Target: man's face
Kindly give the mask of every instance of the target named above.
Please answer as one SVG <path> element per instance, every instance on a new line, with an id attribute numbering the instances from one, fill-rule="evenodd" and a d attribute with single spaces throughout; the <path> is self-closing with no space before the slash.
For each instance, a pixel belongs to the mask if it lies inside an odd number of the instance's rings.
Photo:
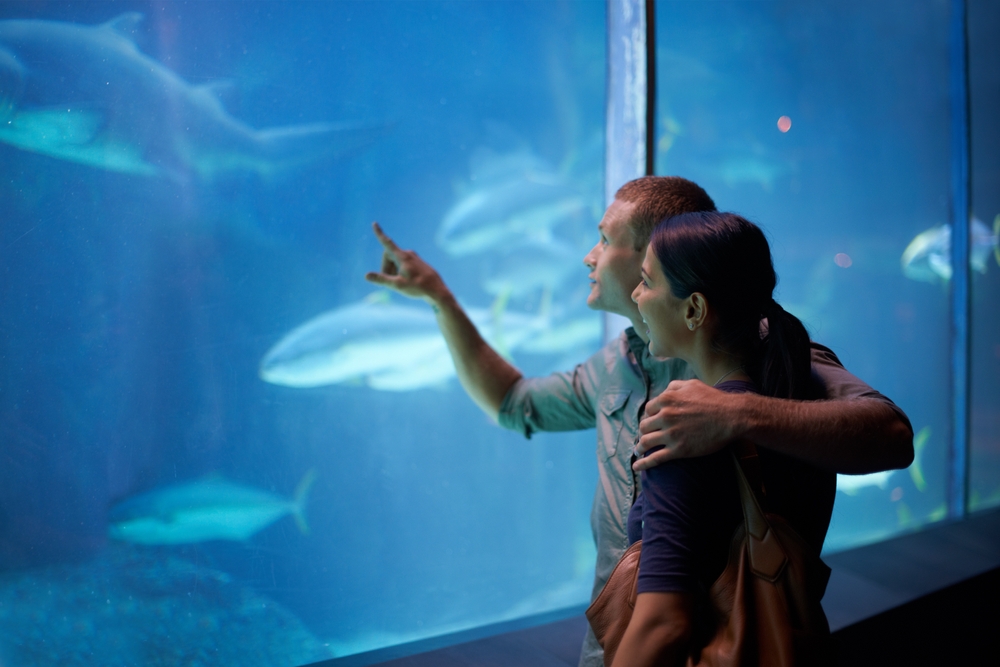
<path id="1" fill-rule="evenodd" d="M 631 298 L 632 292 L 641 279 L 641 266 L 645 254 L 644 250 L 636 250 L 629 222 L 634 213 L 635 203 L 616 199 L 608 208 L 598 226 L 600 237 L 599 241 L 584 258 L 584 264 L 590 268 L 591 291 L 587 300 L 588 306 L 592 309 L 605 311 L 621 315 L 637 322 L 638 312 Z"/>

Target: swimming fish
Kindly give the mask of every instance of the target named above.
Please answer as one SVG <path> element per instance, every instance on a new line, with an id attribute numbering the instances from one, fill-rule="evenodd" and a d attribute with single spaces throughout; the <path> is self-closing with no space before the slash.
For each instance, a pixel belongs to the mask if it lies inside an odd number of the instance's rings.
<path id="1" fill-rule="evenodd" d="M 109 537 L 118 540 L 149 545 L 185 544 L 216 540 L 245 541 L 264 528 L 288 514 L 292 515 L 301 531 L 307 534 L 308 528 L 303 514 L 307 495 L 316 477 L 315 471 L 309 470 L 299 483 L 292 499 L 218 478 L 210 478 L 163 487 L 125 500 L 112 508 L 109 515 Z"/>
<path id="2" fill-rule="evenodd" d="M 761 155 L 749 154 L 727 156 L 717 167 L 717 174 L 727 186 L 731 188 L 743 185 L 757 185 L 767 192 L 771 192 L 776 181 L 787 174 L 790 170 L 789 164 Z"/>
<path id="3" fill-rule="evenodd" d="M 889 480 L 896 471 L 894 470 L 884 471 L 861 475 L 849 475 L 837 474 L 836 489 L 848 495 L 856 495 L 861 489 L 872 486 L 883 490 L 887 487 Z"/>
<path id="4" fill-rule="evenodd" d="M 98 26 L 43 20 L 0 20 L 0 141 L 27 151 L 110 171 L 187 180 L 190 175 L 206 181 L 226 172 L 254 172 L 265 176 L 319 157 L 340 155 L 375 140 L 384 130 L 384 126 L 317 123 L 256 130 L 227 114 L 216 94 L 218 85 L 190 85 L 165 66 L 139 51 L 132 37 L 143 16 L 131 11 Z"/>
<path id="5" fill-rule="evenodd" d="M 908 244 L 901 257 L 901 265 L 904 276 L 915 280 L 934 283 L 941 281 L 949 281 L 952 276 L 951 254 L 951 226 L 946 224 L 934 227 L 920 233 Z M 1000 214 L 994 220 L 992 232 L 979 218 L 972 217 L 970 227 L 971 241 L 970 266 L 979 273 L 985 273 L 987 269 L 987 261 L 991 253 L 1000 266 L 1000 249 L 997 242 L 1000 237 Z"/>
<path id="6" fill-rule="evenodd" d="M 269 350 L 260 363 L 260 377 L 267 382 L 290 387 L 305 388 L 341 383 L 363 383 L 380 390 L 401 391 L 439 384 L 453 376 L 455 372 L 446 344 L 438 329 L 435 317 L 429 308 L 415 305 L 397 305 L 384 298 L 375 297 L 325 312 L 297 327 L 283 337 Z"/>
<path id="7" fill-rule="evenodd" d="M 551 230 L 566 220 L 585 213 L 587 204 L 582 194 L 570 186 L 564 177 L 526 150 L 498 156 L 490 151 L 479 151 L 470 180 L 472 184 L 447 212 L 436 234 L 436 243 L 451 256 L 466 256 L 506 248 L 531 240 L 546 242 L 551 239 Z"/>
<path id="8" fill-rule="evenodd" d="M 263 357 L 259 370 L 260 378 L 269 383 L 297 388 L 306 388 L 345 383 L 363 384 L 380 391 L 406 391 L 441 385 L 457 373 L 433 312 L 424 305 L 401 305 L 391 302 L 386 293 L 377 292 L 360 302 L 339 307 L 314 317 L 282 337 Z M 521 345 L 546 324 L 545 318 L 468 307 L 466 312 L 488 343 L 507 352 Z"/>
<path id="9" fill-rule="evenodd" d="M 534 354 L 553 354 L 571 351 L 578 348 L 595 345 L 600 341 L 602 333 L 602 320 L 595 312 L 590 314 L 555 324 L 537 333 L 517 347 L 521 351 Z"/>
<path id="10" fill-rule="evenodd" d="M 554 239 L 546 242 L 534 241 L 519 243 L 484 261 L 487 271 L 481 286 L 486 292 L 495 296 L 505 294 L 512 298 L 522 297 L 536 293 L 541 290 L 553 291 L 575 273 L 583 276 L 585 272 L 582 261 L 583 253 L 578 253 L 566 244 Z"/>
<path id="11" fill-rule="evenodd" d="M 849 495 L 855 495 L 862 489 L 868 487 L 887 488 L 890 478 L 898 471 L 894 470 L 889 470 L 863 475 L 837 475 L 837 490 Z M 925 426 L 913 436 L 914 459 L 908 470 L 915 487 L 922 492 L 926 490 L 927 485 L 922 468 L 922 462 L 927 443 L 931 434 L 930 426 Z"/>
<path id="12" fill-rule="evenodd" d="M 930 426 L 925 426 L 915 434 L 913 441 L 914 453 L 914 460 L 908 469 L 912 480 L 918 491 L 924 492 L 928 486 L 922 470 L 922 461 L 925 449 L 931 434 Z"/>

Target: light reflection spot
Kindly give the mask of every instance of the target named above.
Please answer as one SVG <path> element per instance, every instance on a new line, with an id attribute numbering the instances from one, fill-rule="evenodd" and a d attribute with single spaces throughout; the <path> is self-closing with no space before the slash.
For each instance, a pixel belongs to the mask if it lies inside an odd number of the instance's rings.
<path id="1" fill-rule="evenodd" d="M 851 266 L 853 262 L 850 256 L 845 253 L 837 253 L 834 258 L 834 261 L 836 265 L 842 268 L 847 268 Z"/>
<path id="2" fill-rule="evenodd" d="M 783 133 L 789 132 L 792 124 L 790 117 L 782 115 L 778 120 L 777 125 L 778 129 Z"/>

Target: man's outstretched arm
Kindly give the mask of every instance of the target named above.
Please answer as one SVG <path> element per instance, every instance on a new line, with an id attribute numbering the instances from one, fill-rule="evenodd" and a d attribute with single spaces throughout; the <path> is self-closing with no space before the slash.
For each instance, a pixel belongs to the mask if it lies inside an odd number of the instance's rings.
<path id="1" fill-rule="evenodd" d="M 377 223 L 373 223 L 373 229 L 384 249 L 382 260 L 381 272 L 370 272 L 364 277 L 370 282 L 387 287 L 407 296 L 422 299 L 431 305 L 436 314 L 437 322 L 451 354 L 461 384 L 477 405 L 493 419 L 497 420 L 502 403 L 509 390 L 522 375 L 484 340 L 475 326 L 461 307 L 439 274 L 413 251 L 400 249 L 382 230 Z"/>
<path id="2" fill-rule="evenodd" d="M 650 400 L 640 427 L 641 436 L 636 450 L 641 454 L 654 447 L 664 445 L 663 449 L 637 461 L 635 470 L 650 468 L 672 459 L 699 456 L 718 451 L 734 439 L 745 437 L 761 447 L 787 455 L 827 470 L 845 474 L 860 474 L 909 466 L 913 459 L 912 430 L 908 422 L 886 402 L 877 398 L 863 397 L 818 401 L 797 401 L 750 394 L 729 394 L 710 387 L 697 380 L 673 381 L 661 395 Z"/>

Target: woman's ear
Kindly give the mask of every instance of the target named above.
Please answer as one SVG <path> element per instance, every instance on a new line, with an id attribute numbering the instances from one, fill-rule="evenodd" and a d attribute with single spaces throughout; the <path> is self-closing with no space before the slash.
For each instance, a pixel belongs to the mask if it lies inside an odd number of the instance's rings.
<path id="1" fill-rule="evenodd" d="M 685 317 L 689 330 L 695 330 L 704 325 L 708 315 L 708 304 L 703 294 L 698 292 L 694 292 L 688 297 L 686 306 Z"/>

